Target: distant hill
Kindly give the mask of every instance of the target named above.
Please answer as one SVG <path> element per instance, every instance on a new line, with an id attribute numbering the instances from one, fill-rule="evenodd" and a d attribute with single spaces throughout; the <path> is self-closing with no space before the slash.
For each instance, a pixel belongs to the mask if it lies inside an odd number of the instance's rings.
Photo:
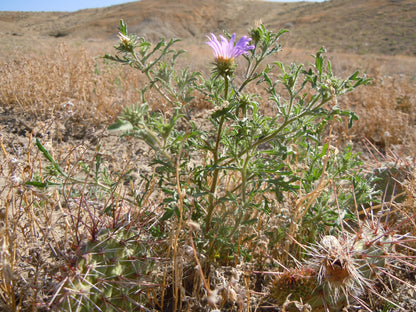
<path id="1" fill-rule="evenodd" d="M 283 38 L 283 43 L 294 47 L 316 49 L 323 45 L 335 51 L 365 54 L 369 53 L 393 55 L 398 54 L 416 56 L 416 0 L 332 0 L 320 3 L 306 2 L 289 3 L 248 0 L 177 0 L 144 0 L 103 8 L 82 10 L 75 12 L 0 12 L 0 43 L 14 36 L 31 36 L 35 38 L 52 37 L 65 37 L 77 39 L 99 40 L 114 39 L 120 18 L 127 22 L 130 31 L 152 39 L 177 37 L 201 42 L 206 34 L 213 32 L 218 33 L 225 29 L 230 32 L 245 33 L 257 20 L 261 20 L 265 25 L 274 30 L 285 28 L 290 30 L 291 34 Z"/>

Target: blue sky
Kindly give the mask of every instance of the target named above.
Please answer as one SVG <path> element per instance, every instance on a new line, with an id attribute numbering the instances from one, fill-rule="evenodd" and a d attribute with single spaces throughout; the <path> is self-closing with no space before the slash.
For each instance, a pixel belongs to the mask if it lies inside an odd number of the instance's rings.
<path id="1" fill-rule="evenodd" d="M 0 0 L 0 11 L 74 11 L 82 9 L 91 8 L 104 7 L 118 4 L 123 3 L 132 2 L 132 0 L 128 1 L 124 0 Z M 299 0 L 283 0 L 280 2 L 294 2 Z M 317 2 L 321 2 L 324 0 L 314 0 Z M 281 1 L 279 0 L 270 0 L 273 1 Z M 304 0 L 307 1 L 312 1 L 310 0 Z"/>
<path id="2" fill-rule="evenodd" d="M 74 11 L 82 9 L 91 8 L 104 7 L 123 3 L 132 2 L 133 0 L 77 0 L 0 0 L 0 11 Z"/>

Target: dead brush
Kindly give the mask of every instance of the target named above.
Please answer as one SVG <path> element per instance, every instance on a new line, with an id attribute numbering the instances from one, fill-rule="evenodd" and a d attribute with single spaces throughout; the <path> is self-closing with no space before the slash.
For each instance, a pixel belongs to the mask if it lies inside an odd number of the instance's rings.
<path id="1" fill-rule="evenodd" d="M 386 150 L 395 146 L 401 146 L 401 149 L 410 152 L 414 150 L 416 130 L 414 126 L 416 113 L 415 108 L 414 85 L 413 78 L 403 75 L 384 75 L 380 73 L 376 73 L 372 84 L 367 88 L 359 90 L 357 93 L 351 94 L 341 100 L 342 105 L 345 105 L 354 110 L 360 118 L 357 122 L 355 127 L 349 131 L 349 135 L 358 139 L 365 137 L 378 147 Z"/>
<path id="2" fill-rule="evenodd" d="M 387 205 L 391 207 L 392 211 L 390 215 L 390 223 L 405 217 L 409 218 L 409 222 L 406 227 L 406 230 L 415 235 L 416 224 L 416 220 L 410 216 L 416 216 L 415 203 L 415 182 L 416 176 L 415 169 L 416 167 L 414 158 L 410 156 L 405 156 L 391 149 L 384 151 L 373 144 L 368 140 L 362 140 L 368 152 L 370 161 L 367 162 L 367 170 L 375 174 L 377 178 L 375 187 L 381 191 L 382 195 L 382 200 L 381 204 L 373 207 L 375 209 L 383 208 Z M 363 211 L 359 214 L 363 215 L 366 211 Z"/>
<path id="3" fill-rule="evenodd" d="M 123 104 L 137 102 L 140 96 L 135 90 L 140 87 L 143 79 L 135 72 L 127 68 L 121 69 L 102 62 L 99 57 L 84 49 L 69 49 L 65 45 L 61 45 L 47 56 L 29 55 L 18 55 L 1 61 L 0 68 L 0 100 L 3 106 L 38 117 L 71 118 L 72 122 L 81 121 L 96 124 L 112 119 L 119 111 Z"/>
<path id="4" fill-rule="evenodd" d="M 404 189 L 406 193 L 406 199 L 403 204 L 402 207 L 404 207 L 400 210 L 402 211 L 404 215 L 416 215 L 416 170 L 411 170 L 413 171 L 409 171 L 409 175 L 407 179 L 403 181 L 402 186 Z M 410 220 L 411 222 L 409 225 L 409 231 L 411 231 L 413 236 L 416 236 L 416 222 L 415 218 L 414 218 Z"/>
<path id="5" fill-rule="evenodd" d="M 113 169 L 118 173 L 110 173 L 107 168 L 109 159 L 97 149 L 93 153 L 82 146 L 73 147 L 68 151 L 54 151 L 55 145 L 48 145 L 48 149 L 37 140 L 35 145 L 30 136 L 24 152 L 18 159 L 8 149 L 8 145 L 1 144 L 3 155 L 0 165 L 0 205 L 1 209 L 0 246 L 0 311 L 16 311 L 63 310 L 65 301 L 66 307 L 87 308 L 81 299 L 89 295 L 81 293 L 86 286 L 83 280 L 96 277 L 85 268 L 94 260 L 103 266 L 96 269 L 98 275 L 104 271 L 109 274 L 105 291 L 116 291 L 119 284 L 128 285 L 136 283 L 139 296 L 143 297 L 145 292 L 149 291 L 149 297 L 154 287 L 139 263 L 150 263 L 162 261 L 151 253 L 156 244 L 148 245 L 149 235 L 147 228 L 157 223 L 153 209 L 141 210 L 136 200 L 147 206 L 152 204 L 145 198 L 146 186 L 132 190 L 129 183 L 124 184 L 125 172 L 129 171 L 129 164 L 119 163 Z M 129 272 L 124 281 L 112 280 L 113 272 L 120 270 L 124 273 Z M 113 261 L 115 257 L 122 258 L 116 269 Z M 140 277 L 144 279 L 142 284 L 137 282 Z M 132 301 L 131 306 L 141 305 Z M 76 304 L 80 299 L 83 304 Z M 102 268 L 107 265 L 108 271 Z M 99 253 L 104 249 L 105 253 Z"/>
<path id="6" fill-rule="evenodd" d="M 32 190 L 24 185 L 24 181 L 28 180 L 33 173 L 32 169 L 37 160 L 36 156 L 32 154 L 31 148 L 27 149 L 24 159 L 14 158 L 12 154 L 8 154 L 7 149 L 3 146 L 3 158 L 0 165 L 1 169 L 0 173 L 1 189 L 0 204 L 2 208 L 0 264 L 0 278 L 1 282 L 0 293 L 0 306 L 3 311 L 33 311 L 37 309 L 40 303 L 48 299 L 53 283 L 50 278 L 54 271 L 54 260 L 56 259 L 53 255 L 58 249 L 59 227 L 55 224 L 58 219 L 55 213 L 54 205 L 56 204 L 57 194 L 53 192 L 44 193 Z"/>

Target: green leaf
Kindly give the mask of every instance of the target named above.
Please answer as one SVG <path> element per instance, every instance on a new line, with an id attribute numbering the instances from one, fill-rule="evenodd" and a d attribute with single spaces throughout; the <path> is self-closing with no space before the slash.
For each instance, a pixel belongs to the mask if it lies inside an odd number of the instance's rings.
<path id="1" fill-rule="evenodd" d="M 34 181 L 29 181 L 24 184 L 26 185 L 33 186 L 39 188 L 46 188 L 52 186 L 58 186 L 62 184 L 57 183 L 53 183 L 48 181 L 44 182 Z"/>
<path id="2" fill-rule="evenodd" d="M 114 214 L 115 208 L 113 204 L 108 205 L 106 208 L 105 206 L 104 213 L 108 216 L 112 216 Z"/>
<path id="3" fill-rule="evenodd" d="M 101 156 L 99 152 L 101 148 L 101 145 L 98 145 L 97 149 L 96 160 L 96 168 L 95 173 L 96 179 L 98 179 L 98 175 L 101 164 L 102 161 Z"/>
<path id="4" fill-rule="evenodd" d="M 250 219 L 242 222 L 241 225 L 252 225 L 257 223 L 258 222 L 258 218 L 252 218 L 254 219 Z"/>
<path id="5" fill-rule="evenodd" d="M 321 47 L 319 51 L 317 53 L 315 57 L 315 63 L 316 69 L 317 69 L 319 73 L 319 77 L 321 77 L 323 72 L 323 67 L 324 59 L 322 55 L 324 53 L 326 53 L 326 51 L 324 47 Z"/>
<path id="6" fill-rule="evenodd" d="M 119 30 L 121 34 L 126 35 L 127 35 L 127 25 L 121 18 L 120 23 L 120 25 Z"/>
<path id="7" fill-rule="evenodd" d="M 133 129 L 133 128 L 132 124 L 128 121 L 117 118 L 117 122 L 107 127 L 109 128 L 106 129 L 110 130 L 129 131 Z"/>
<path id="8" fill-rule="evenodd" d="M 229 110 L 228 106 L 227 108 L 221 109 L 216 111 L 212 114 L 212 118 L 216 119 L 226 114 L 227 114 L 227 113 Z"/>
<path id="9" fill-rule="evenodd" d="M 357 71 L 353 73 L 348 79 L 349 80 L 358 80 L 356 79 L 359 73 L 359 71 Z"/>
<path id="10" fill-rule="evenodd" d="M 349 113 L 349 117 L 348 128 L 351 128 L 354 120 L 358 120 L 359 119 L 357 115 L 354 112 L 350 111 Z"/>
<path id="11" fill-rule="evenodd" d="M 331 64 L 328 60 L 327 65 L 328 71 L 331 76 L 332 76 L 332 71 Z"/>
<path id="12" fill-rule="evenodd" d="M 166 212 L 164 214 L 160 219 L 160 221 L 165 221 L 169 219 L 173 216 L 174 212 L 174 210 L 170 208 L 166 208 Z"/>
<path id="13" fill-rule="evenodd" d="M 47 160 L 51 161 L 50 162 L 59 173 L 65 177 L 67 177 L 67 175 L 65 174 L 60 166 L 54 159 L 50 154 L 45 148 L 42 144 L 38 138 L 36 138 L 36 145 L 41 152 L 43 153 Z"/>

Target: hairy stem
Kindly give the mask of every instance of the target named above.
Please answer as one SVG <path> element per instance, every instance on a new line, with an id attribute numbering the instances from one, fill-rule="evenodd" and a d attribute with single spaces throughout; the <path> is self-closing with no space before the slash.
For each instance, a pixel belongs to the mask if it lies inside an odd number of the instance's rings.
<path id="1" fill-rule="evenodd" d="M 244 210 L 246 209 L 247 205 L 246 193 L 247 175 L 247 168 L 251 158 L 248 151 L 247 151 L 246 156 L 244 162 L 243 167 L 241 170 L 241 176 L 242 180 L 241 185 L 241 196 L 242 202 L 241 207 L 242 211 L 239 214 L 239 215 L 231 232 L 228 237 L 232 237 L 239 227 L 243 218 L 244 214 Z"/>
<path id="2" fill-rule="evenodd" d="M 215 198 L 215 194 L 218 182 L 219 173 L 219 169 L 215 169 L 213 174 L 213 178 L 212 183 L 210 189 L 209 201 L 209 205 L 207 211 L 205 234 L 209 232 L 211 225 L 212 216 L 215 206 L 214 200 Z M 223 125 L 225 121 L 225 115 L 222 115 L 219 122 L 217 134 L 216 139 L 215 148 L 213 152 L 213 163 L 215 167 L 218 161 L 219 155 L 219 149 L 221 138 Z M 224 75 L 224 96 L 225 102 L 228 97 L 229 77 L 226 75 Z"/>

